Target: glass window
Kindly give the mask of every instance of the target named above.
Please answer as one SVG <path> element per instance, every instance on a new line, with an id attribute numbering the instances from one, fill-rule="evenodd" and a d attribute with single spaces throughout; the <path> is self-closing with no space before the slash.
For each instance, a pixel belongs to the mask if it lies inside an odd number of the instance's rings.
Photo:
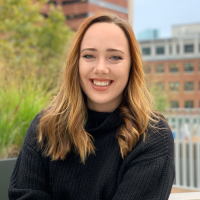
<path id="1" fill-rule="evenodd" d="M 173 108 L 178 108 L 179 106 L 179 102 L 177 101 L 171 101 L 170 103 L 170 107 Z"/>
<path id="2" fill-rule="evenodd" d="M 148 46 L 148 48 L 142 48 L 142 54 L 145 55 L 150 55 L 151 54 L 151 50 Z"/>
<path id="3" fill-rule="evenodd" d="M 169 49 L 169 53 L 172 54 L 172 46 L 170 44 Z"/>
<path id="4" fill-rule="evenodd" d="M 180 86 L 179 82 L 170 82 L 169 87 L 170 85 L 170 91 L 179 91 L 179 86 Z"/>
<path id="5" fill-rule="evenodd" d="M 165 90 L 165 86 L 164 82 L 157 82 L 156 84 L 156 88 L 159 90 L 163 90 L 161 91 Z"/>
<path id="6" fill-rule="evenodd" d="M 192 101 L 185 101 L 185 108 L 193 108 L 194 106 L 194 102 Z"/>
<path id="7" fill-rule="evenodd" d="M 178 73 L 179 71 L 179 64 L 177 63 L 172 63 L 171 65 L 170 63 L 169 69 L 170 73 Z"/>
<path id="8" fill-rule="evenodd" d="M 180 49 L 179 45 L 177 45 L 176 49 L 177 51 L 177 55 L 179 53 Z"/>
<path id="9" fill-rule="evenodd" d="M 185 82 L 184 85 L 184 90 L 187 91 L 193 91 L 194 89 L 194 82 Z"/>
<path id="10" fill-rule="evenodd" d="M 164 54 L 165 52 L 164 51 L 164 47 L 156 47 L 156 54 L 161 55 L 159 54 Z"/>
<path id="11" fill-rule="evenodd" d="M 193 72 L 194 70 L 194 63 L 190 63 L 192 62 L 188 63 L 184 63 L 184 72 Z"/>
<path id="12" fill-rule="evenodd" d="M 193 53 L 194 51 L 194 45 L 192 44 L 188 45 L 185 45 L 184 48 L 184 52 L 187 53 Z"/>
<path id="13" fill-rule="evenodd" d="M 146 66 L 145 64 L 144 69 L 145 74 L 150 74 L 151 72 L 151 66 L 147 65 Z"/>
<path id="14" fill-rule="evenodd" d="M 164 65 L 162 64 L 158 64 L 160 65 L 156 65 L 155 68 L 155 72 L 159 74 L 163 74 L 165 70 L 164 67 Z"/>

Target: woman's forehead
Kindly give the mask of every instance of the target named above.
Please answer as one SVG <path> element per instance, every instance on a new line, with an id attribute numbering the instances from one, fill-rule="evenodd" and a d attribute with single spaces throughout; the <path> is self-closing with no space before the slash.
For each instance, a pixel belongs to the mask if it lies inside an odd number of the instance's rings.
<path id="1" fill-rule="evenodd" d="M 105 45 L 109 48 L 113 48 L 120 47 L 124 49 L 124 50 L 128 48 L 128 41 L 122 29 L 118 26 L 112 23 L 100 22 L 102 23 L 96 23 L 90 26 L 86 32 L 85 33 L 83 39 L 81 43 L 81 48 L 88 48 L 88 46 L 93 47 L 98 46 L 96 47 Z"/>

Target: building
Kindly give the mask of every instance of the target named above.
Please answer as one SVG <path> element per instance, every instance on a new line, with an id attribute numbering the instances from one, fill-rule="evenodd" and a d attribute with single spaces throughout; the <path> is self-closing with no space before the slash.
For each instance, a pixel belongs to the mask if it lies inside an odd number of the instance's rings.
<path id="1" fill-rule="evenodd" d="M 69 27 L 74 30 L 77 30 L 80 24 L 83 22 L 85 18 L 92 15 L 97 12 L 102 11 L 112 12 L 124 19 L 128 19 L 128 1 L 126 0 L 76 0 L 55 0 L 53 1 L 49 1 L 49 3 L 53 3 L 54 5 L 61 6 L 66 17 L 66 22 Z"/>
<path id="2" fill-rule="evenodd" d="M 148 29 L 146 30 L 141 32 L 137 34 L 137 40 L 139 41 L 144 40 L 148 40 L 159 39 L 160 35 L 160 34 L 159 30 L 155 29 Z"/>
<path id="3" fill-rule="evenodd" d="M 175 108 L 196 108 L 200 107 L 200 24 L 191 24 L 187 25 L 173 26 L 172 28 L 173 38 L 141 41 L 139 43 L 144 63 L 144 68 L 147 80 L 148 81 L 155 81 L 162 88 L 171 96 L 170 105 Z"/>

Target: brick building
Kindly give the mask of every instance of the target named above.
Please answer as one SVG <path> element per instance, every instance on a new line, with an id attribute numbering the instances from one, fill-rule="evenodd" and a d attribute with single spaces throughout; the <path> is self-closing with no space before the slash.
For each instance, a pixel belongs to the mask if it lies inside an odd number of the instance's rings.
<path id="1" fill-rule="evenodd" d="M 172 29 L 173 37 L 168 39 L 162 39 L 139 41 L 144 63 L 144 68 L 147 80 L 148 81 L 153 81 L 157 84 L 171 96 L 170 105 L 175 108 L 196 108 L 200 107 L 200 24 L 190 24 L 188 25 L 174 26 Z"/>
<path id="2" fill-rule="evenodd" d="M 49 1 L 49 3 L 53 3 L 54 5 L 58 5 L 62 7 L 64 14 L 66 17 L 66 22 L 69 27 L 74 30 L 77 30 L 79 26 L 84 20 L 84 19 L 92 15 L 97 12 L 102 11 L 113 12 L 115 13 L 122 18 L 127 19 L 128 19 L 128 1 L 126 0 L 102 0 L 104 1 L 98 0 L 55 0 L 53 1 Z"/>

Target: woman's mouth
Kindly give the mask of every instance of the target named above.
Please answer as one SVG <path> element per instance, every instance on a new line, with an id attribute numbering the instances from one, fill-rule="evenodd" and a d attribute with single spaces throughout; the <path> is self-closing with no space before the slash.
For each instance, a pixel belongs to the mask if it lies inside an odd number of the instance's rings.
<path id="1" fill-rule="evenodd" d="M 101 91 L 105 91 L 106 90 L 112 85 L 113 81 L 111 80 L 97 80 L 91 79 L 90 81 L 92 85 L 92 87 L 96 90 Z"/>

